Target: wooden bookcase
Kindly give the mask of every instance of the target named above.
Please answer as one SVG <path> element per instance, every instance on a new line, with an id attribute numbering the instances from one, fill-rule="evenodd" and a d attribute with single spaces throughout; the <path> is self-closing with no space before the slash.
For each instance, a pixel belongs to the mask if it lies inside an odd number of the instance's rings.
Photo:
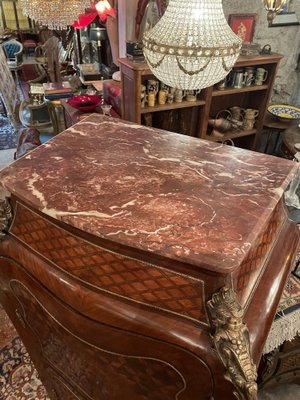
<path id="1" fill-rule="evenodd" d="M 240 56 L 233 68 L 243 68 L 249 66 L 262 67 L 268 71 L 267 81 L 263 85 L 257 86 L 253 85 L 239 89 L 229 88 L 221 91 L 212 86 L 201 91 L 196 102 L 184 101 L 180 103 L 141 107 L 141 85 L 154 77 L 146 63 L 138 63 L 125 58 L 120 59 L 120 65 L 122 85 L 122 118 L 139 124 L 148 125 L 210 140 L 217 141 L 221 140 L 210 135 L 210 129 L 208 125 L 208 119 L 213 118 L 222 110 L 235 106 L 258 109 L 259 113 L 254 128 L 249 131 L 242 130 L 226 133 L 223 140 L 232 139 L 237 146 L 254 150 L 258 148 L 266 110 L 272 90 L 279 62 L 282 56 L 278 54 L 247 56 Z"/>

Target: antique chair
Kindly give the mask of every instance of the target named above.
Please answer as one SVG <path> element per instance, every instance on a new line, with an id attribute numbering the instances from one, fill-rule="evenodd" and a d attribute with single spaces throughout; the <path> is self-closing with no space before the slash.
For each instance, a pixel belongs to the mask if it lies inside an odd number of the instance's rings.
<path id="1" fill-rule="evenodd" d="M 20 31 L 20 36 L 21 40 L 24 50 L 25 55 L 29 57 L 31 50 L 34 54 L 34 51 L 38 43 L 37 44 L 38 38 L 38 33 L 37 33 L 33 31 Z"/>
<path id="2" fill-rule="evenodd" d="M 26 127 L 38 128 L 42 129 L 43 128 L 48 128 L 52 129 L 52 125 L 49 114 L 47 105 L 44 101 L 40 104 L 32 99 L 29 98 L 22 101 L 20 105 L 19 114 L 22 125 Z"/>
<path id="3" fill-rule="evenodd" d="M 8 67 L 14 75 L 15 76 L 15 80 L 18 84 L 19 78 L 18 74 L 22 67 L 23 55 L 23 45 L 19 42 L 18 41 L 13 39 L 3 43 L 2 46 L 6 55 Z"/>
<path id="4" fill-rule="evenodd" d="M 59 131 L 57 118 L 52 106 L 51 102 L 46 102 L 44 101 L 40 102 L 33 96 L 22 101 L 20 105 L 19 113 L 19 117 L 21 122 L 24 127 L 30 128 L 34 128 L 38 130 L 42 136 L 46 137 L 46 140 L 60 132 Z"/>
<path id="5" fill-rule="evenodd" d="M 26 56 L 27 55 L 31 54 L 30 53 L 30 49 L 31 50 L 35 51 L 33 50 L 36 48 L 37 44 L 33 39 L 27 39 L 23 41 L 22 44 L 24 48 Z"/>
<path id="6" fill-rule="evenodd" d="M 10 66 L 10 63 L 15 66 L 22 64 L 23 58 L 23 44 L 18 41 L 14 39 L 6 41 L 2 44 L 6 57 Z"/>
<path id="7" fill-rule="evenodd" d="M 52 36 L 42 45 L 37 46 L 35 50 L 35 56 L 36 62 L 45 65 L 47 70 L 48 80 L 52 82 L 62 82 L 62 66 L 66 61 L 67 53 L 64 49 L 60 40 L 56 37 Z"/>

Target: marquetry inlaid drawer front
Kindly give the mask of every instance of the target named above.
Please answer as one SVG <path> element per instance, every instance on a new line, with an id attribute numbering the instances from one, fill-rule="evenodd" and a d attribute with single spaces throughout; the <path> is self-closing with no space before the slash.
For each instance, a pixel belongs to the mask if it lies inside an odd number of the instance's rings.
<path id="1" fill-rule="evenodd" d="M 280 202 L 275 209 L 264 229 L 255 241 L 255 245 L 251 248 L 240 268 L 233 278 L 233 286 L 237 294 L 241 304 L 244 305 L 246 300 L 249 298 L 249 294 L 261 271 L 274 244 L 275 244 L 276 238 L 285 218 L 285 213 Z"/>
<path id="2" fill-rule="evenodd" d="M 207 318 L 204 306 L 204 289 L 203 281 L 186 275 L 177 273 L 167 269 L 118 254 L 86 241 L 53 224 L 21 204 L 17 204 L 16 213 L 13 223 L 10 229 L 10 234 L 28 246 L 32 250 L 73 277 L 93 286 L 104 293 L 126 299 L 147 307 L 155 308 L 203 323 L 207 323 Z"/>
<path id="3" fill-rule="evenodd" d="M 48 393 L 52 400 L 151 400 L 198 400 L 200 392 L 204 399 L 210 399 L 213 392 L 214 382 L 211 369 L 206 361 L 181 347 L 160 338 L 159 333 L 154 337 L 116 328 L 111 325 L 88 318 L 60 301 L 37 282 L 29 277 L 18 265 L 11 263 L 9 272 L 1 274 L 9 290 L 6 296 L 10 299 L 10 306 L 18 322 L 22 321 L 20 331 L 23 340 L 30 353 Z M 177 322 L 173 320 L 172 327 Z M 19 277 L 13 279 L 11 275 Z"/>

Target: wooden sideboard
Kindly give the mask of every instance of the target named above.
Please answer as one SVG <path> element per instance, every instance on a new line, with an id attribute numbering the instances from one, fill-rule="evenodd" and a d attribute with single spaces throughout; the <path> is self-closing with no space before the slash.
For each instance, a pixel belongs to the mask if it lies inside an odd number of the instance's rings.
<path id="1" fill-rule="evenodd" d="M 235 393 L 243 400 L 256 400 L 257 365 L 298 245 L 299 234 L 295 224 L 289 220 L 283 200 L 283 193 L 299 167 L 290 161 L 93 114 L 0 172 L 1 183 L 10 196 L 1 201 L 0 236 L 0 300 L 13 322 L 30 354 L 51 399 L 114 400 L 223 400 L 236 399 Z"/>

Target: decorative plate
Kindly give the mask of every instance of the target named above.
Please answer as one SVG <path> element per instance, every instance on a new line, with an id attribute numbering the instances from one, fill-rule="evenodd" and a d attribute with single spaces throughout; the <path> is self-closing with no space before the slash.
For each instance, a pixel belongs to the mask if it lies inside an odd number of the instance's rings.
<path id="1" fill-rule="evenodd" d="M 286 105 L 271 105 L 268 107 L 268 111 L 273 115 L 279 118 L 280 120 L 287 121 L 294 119 L 300 119 L 300 109 L 292 106 Z"/>

